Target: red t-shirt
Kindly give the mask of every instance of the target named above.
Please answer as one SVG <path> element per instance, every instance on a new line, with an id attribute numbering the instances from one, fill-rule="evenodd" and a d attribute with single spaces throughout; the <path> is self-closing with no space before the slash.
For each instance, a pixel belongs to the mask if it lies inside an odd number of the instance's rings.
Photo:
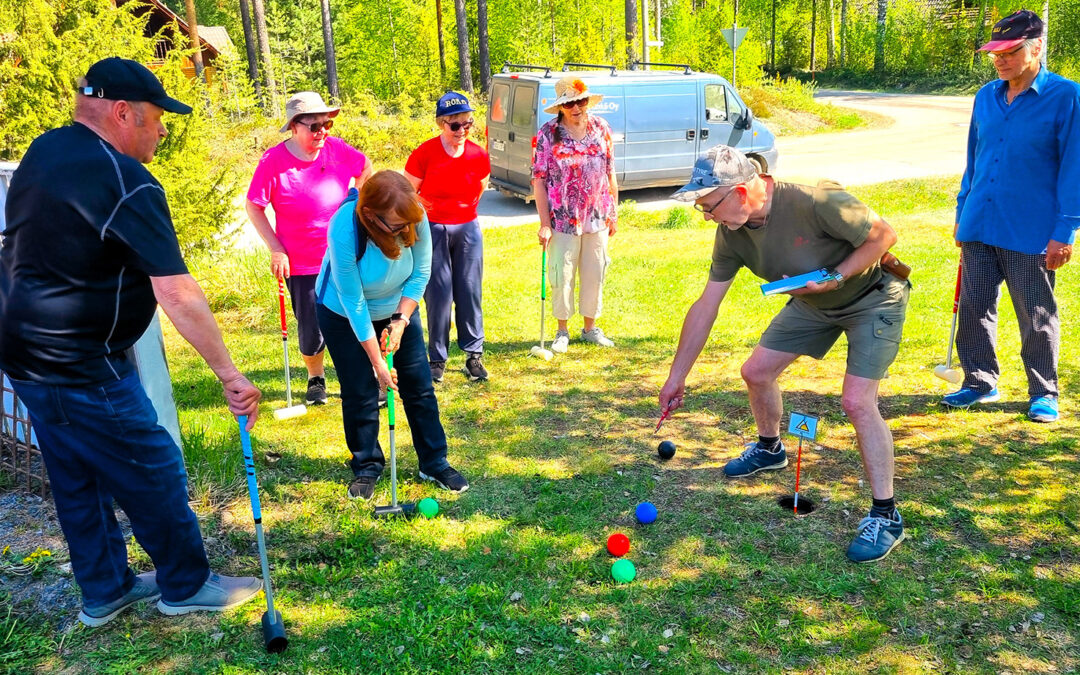
<path id="1" fill-rule="evenodd" d="M 462 155 L 455 158 L 448 155 L 438 136 L 425 142 L 412 152 L 405 166 L 406 172 L 422 181 L 419 190 L 419 197 L 425 208 L 430 222 L 442 224 L 461 224 L 477 219 L 477 207 L 482 191 L 482 182 L 490 173 L 490 164 L 488 155 L 484 149 L 470 140 L 466 140 Z"/>

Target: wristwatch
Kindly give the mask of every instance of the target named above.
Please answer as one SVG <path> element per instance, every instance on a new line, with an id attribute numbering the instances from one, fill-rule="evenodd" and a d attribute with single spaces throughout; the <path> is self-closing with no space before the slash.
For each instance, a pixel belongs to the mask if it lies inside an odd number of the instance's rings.
<path id="1" fill-rule="evenodd" d="M 391 321 L 395 321 L 402 320 L 408 323 L 408 319 L 400 312 L 394 312 L 391 317 Z"/>
<path id="2" fill-rule="evenodd" d="M 839 270 L 834 268 L 831 272 L 831 276 L 833 280 L 837 282 L 836 290 L 843 287 L 845 282 L 845 277 Z"/>

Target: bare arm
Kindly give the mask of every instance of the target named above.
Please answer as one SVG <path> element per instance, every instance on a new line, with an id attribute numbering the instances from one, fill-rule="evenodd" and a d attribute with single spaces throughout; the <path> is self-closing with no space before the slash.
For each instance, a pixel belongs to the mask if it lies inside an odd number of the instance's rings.
<path id="1" fill-rule="evenodd" d="M 546 191 L 546 185 L 544 180 L 540 178 L 534 178 L 532 181 L 533 193 L 540 222 L 540 227 L 538 233 L 539 242 L 542 246 L 546 247 L 552 235 L 549 203 Z"/>
<path id="2" fill-rule="evenodd" d="M 681 330 L 679 344 L 666 382 L 660 392 L 659 401 L 662 411 L 674 410 L 682 406 L 685 389 L 685 380 L 701 352 L 707 340 L 716 319 L 720 305 L 734 279 L 722 282 L 709 281 L 702 294 L 688 311 Z"/>
<path id="3" fill-rule="evenodd" d="M 264 207 L 247 200 L 245 204 L 245 211 L 257 232 L 264 241 L 271 252 L 271 265 L 274 276 L 279 279 L 287 278 L 291 275 L 288 257 L 284 247 L 276 236 L 276 233 L 267 216 Z"/>
<path id="4" fill-rule="evenodd" d="M 252 428 L 256 421 L 261 393 L 236 367 L 224 343 L 218 326 L 200 286 L 190 274 L 160 277 L 150 277 L 156 299 L 179 332 L 199 353 L 222 383 L 230 411 L 235 415 L 249 415 L 248 430 Z"/>
<path id="5" fill-rule="evenodd" d="M 360 176 L 354 177 L 353 180 L 353 187 L 359 190 L 367 180 L 373 173 L 372 163 L 369 161 L 365 162 L 365 166 Z"/>

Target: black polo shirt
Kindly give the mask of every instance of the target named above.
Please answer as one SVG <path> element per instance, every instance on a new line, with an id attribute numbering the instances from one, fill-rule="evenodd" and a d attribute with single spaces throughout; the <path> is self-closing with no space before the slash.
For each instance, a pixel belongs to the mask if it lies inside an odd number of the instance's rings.
<path id="1" fill-rule="evenodd" d="M 12 178 L 6 204 L 7 227 L 0 253 L 0 368 L 13 378 L 60 385 L 93 385 L 120 378 L 135 371 L 124 352 L 145 332 L 157 307 L 149 277 L 183 275 L 186 271 L 162 186 L 139 161 L 121 153 L 87 127 L 77 123 L 42 134 L 31 145 Z"/>

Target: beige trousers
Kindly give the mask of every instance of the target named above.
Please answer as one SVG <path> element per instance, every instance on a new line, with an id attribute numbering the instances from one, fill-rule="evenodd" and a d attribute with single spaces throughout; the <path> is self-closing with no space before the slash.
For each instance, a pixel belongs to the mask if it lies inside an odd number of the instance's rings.
<path id="1" fill-rule="evenodd" d="M 554 317 L 559 320 L 569 320 L 574 313 L 575 276 L 580 277 L 579 310 L 582 316 L 595 318 L 601 315 L 603 282 L 610 260 L 608 253 L 608 232 L 606 228 L 599 232 L 577 235 L 554 232 L 549 244 L 548 267 L 548 277 L 551 285 Z"/>

